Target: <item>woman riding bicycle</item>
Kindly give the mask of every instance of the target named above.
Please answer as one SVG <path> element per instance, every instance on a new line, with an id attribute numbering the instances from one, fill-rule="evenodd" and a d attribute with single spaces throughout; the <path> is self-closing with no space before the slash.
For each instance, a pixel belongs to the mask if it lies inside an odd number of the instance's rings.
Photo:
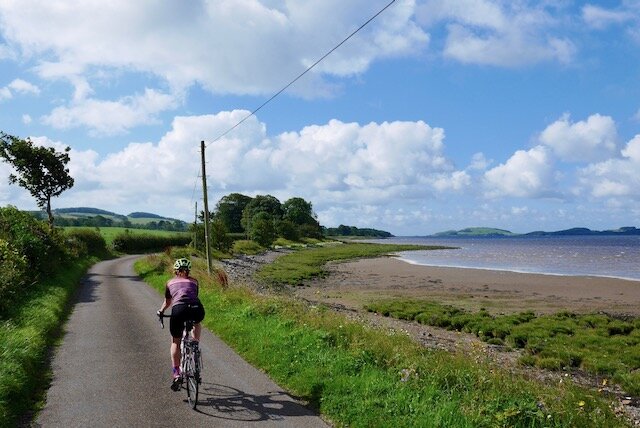
<path id="1" fill-rule="evenodd" d="M 157 314 L 162 314 L 167 308 L 171 306 L 170 331 L 172 339 L 170 350 L 172 363 L 172 383 L 171 388 L 175 391 L 179 390 L 181 381 L 180 364 L 181 357 L 180 352 L 180 344 L 186 320 L 191 320 L 195 322 L 193 330 L 193 335 L 194 341 L 198 342 L 200 338 L 201 328 L 200 322 L 204 319 L 205 313 L 204 309 L 198 297 L 198 281 L 194 278 L 190 277 L 191 263 L 187 258 L 181 258 L 175 261 L 174 266 L 175 277 L 168 281 L 165 288 L 165 299 Z"/>

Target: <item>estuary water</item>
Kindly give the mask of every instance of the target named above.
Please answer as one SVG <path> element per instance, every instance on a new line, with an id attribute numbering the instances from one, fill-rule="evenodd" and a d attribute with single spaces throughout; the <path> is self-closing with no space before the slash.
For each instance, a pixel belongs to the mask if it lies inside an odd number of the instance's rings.
<path id="1" fill-rule="evenodd" d="M 609 277 L 640 281 L 640 236 L 556 236 L 552 237 L 461 238 L 398 237 L 386 239 L 383 242 L 394 243 L 451 246 L 457 249 L 430 251 L 416 251 L 399 253 L 401 260 L 418 265 L 503 270 L 516 272 L 579 276 L 596 276 Z"/>

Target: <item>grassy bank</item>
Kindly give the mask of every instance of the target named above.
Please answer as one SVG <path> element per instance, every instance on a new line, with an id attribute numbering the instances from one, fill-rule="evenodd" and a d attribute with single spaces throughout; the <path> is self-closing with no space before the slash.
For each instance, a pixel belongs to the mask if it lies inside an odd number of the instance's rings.
<path id="1" fill-rule="evenodd" d="M 21 417 L 37 408 L 43 396 L 47 382 L 46 365 L 48 349 L 54 342 L 60 327 L 68 312 L 68 302 L 76 289 L 82 276 L 95 260 L 86 259 L 76 262 L 60 273 L 40 282 L 0 320 L 0 427 L 17 427 Z"/>
<path id="2" fill-rule="evenodd" d="M 258 273 L 258 277 L 263 281 L 272 285 L 299 285 L 305 280 L 324 276 L 326 272 L 324 266 L 327 262 L 353 259 L 367 257 L 378 257 L 402 251 L 445 249 L 449 247 L 412 245 L 352 243 L 344 243 L 330 246 L 299 251 L 279 257 L 276 261 L 263 267 Z"/>
<path id="3" fill-rule="evenodd" d="M 593 374 L 612 379 L 621 384 L 626 391 L 633 395 L 640 395 L 640 319 L 619 320 L 602 314 L 581 315 L 565 312 L 549 315 L 536 316 L 532 311 L 511 315 L 493 316 L 485 311 L 469 312 L 452 306 L 430 301 L 404 300 L 393 299 L 374 303 L 367 306 L 368 310 L 399 319 L 412 320 L 428 325 L 472 333 L 492 344 L 505 345 L 525 350 L 520 363 L 551 370 L 574 369 L 579 368 Z"/>
<path id="4" fill-rule="evenodd" d="M 201 298 L 209 315 L 205 320 L 205 325 L 220 336 L 253 364 L 263 369 L 278 383 L 309 402 L 338 426 L 369 427 L 433 427 L 438 426 L 469 427 L 616 427 L 626 424 L 612 412 L 612 404 L 598 394 L 578 388 L 568 383 L 546 386 L 523 378 L 492 365 L 480 350 L 469 355 L 456 355 L 422 348 L 404 335 L 392 334 L 360 325 L 321 307 L 309 307 L 285 297 L 257 295 L 248 289 L 239 286 L 224 291 L 198 268 L 193 274 L 201 279 Z M 160 292 L 169 276 L 167 270 L 172 260 L 159 256 L 152 256 L 136 263 L 136 271 Z M 290 281 L 295 284 L 299 279 L 299 269 L 293 269 Z M 349 258 L 339 250 L 335 257 L 342 259 Z M 319 248 L 323 259 L 333 259 Z M 287 277 L 280 268 L 280 281 Z"/>

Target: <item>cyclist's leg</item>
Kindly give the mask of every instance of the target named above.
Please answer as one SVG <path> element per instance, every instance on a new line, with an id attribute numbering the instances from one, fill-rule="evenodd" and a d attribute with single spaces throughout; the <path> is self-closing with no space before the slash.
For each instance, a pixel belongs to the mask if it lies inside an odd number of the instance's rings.
<path id="1" fill-rule="evenodd" d="M 181 358 L 180 347 L 181 338 L 179 336 L 178 338 L 172 337 L 171 350 L 172 367 L 179 367 Z"/>
<path id="2" fill-rule="evenodd" d="M 201 333 L 201 326 L 200 322 L 204 319 L 205 313 L 203 306 L 199 302 L 196 306 L 191 308 L 190 317 L 194 320 L 193 337 L 194 340 L 199 342 Z"/>

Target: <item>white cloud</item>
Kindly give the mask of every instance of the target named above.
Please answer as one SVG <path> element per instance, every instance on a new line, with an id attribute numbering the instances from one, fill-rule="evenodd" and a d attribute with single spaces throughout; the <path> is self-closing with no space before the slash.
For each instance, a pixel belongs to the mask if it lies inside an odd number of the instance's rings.
<path id="1" fill-rule="evenodd" d="M 610 156 L 615 152 L 618 137 L 615 122 L 611 117 L 595 114 L 588 117 L 586 121 L 571 123 L 569 115 L 565 115 L 545 129 L 540 135 L 539 139 L 541 143 L 553 149 L 554 153 L 562 160 L 570 162 L 584 162 L 601 160 Z"/>
<path id="2" fill-rule="evenodd" d="M 67 78 L 92 72 L 92 67 L 115 68 L 151 73 L 164 79 L 174 88 L 184 88 L 196 82 L 215 93 L 258 94 L 271 93 L 304 69 L 376 12 L 380 6 L 365 0 L 349 2 L 318 0 L 302 2 L 280 2 L 249 0 L 239 2 L 199 1 L 186 4 L 151 1 L 73 1 L 63 4 L 27 0 L 19 2 L 3 2 L 0 11 L 5 37 L 21 49 L 25 57 L 46 53 L 51 60 L 40 63 L 38 70 L 42 76 Z M 321 64 L 325 73 L 345 76 L 363 72 L 379 57 L 411 54 L 428 44 L 428 36 L 412 21 L 413 1 L 400 1 Z M 323 89 L 321 80 L 315 82 Z"/>
<path id="3" fill-rule="evenodd" d="M 444 131 L 421 122 L 387 122 L 362 125 L 333 120 L 323 125 L 308 126 L 299 131 L 267 137 L 265 125 L 251 116 L 242 126 L 219 140 L 208 144 L 206 149 L 208 184 L 212 201 L 233 191 L 251 195 L 269 193 L 284 200 L 293 196 L 300 196 L 312 201 L 317 210 L 325 210 L 332 206 L 355 204 L 380 207 L 393 204 L 399 198 L 416 203 L 443 193 L 462 192 L 472 184 L 467 172 L 456 171 L 444 154 Z M 187 209 L 183 216 L 189 216 L 193 200 L 199 199 L 193 188 L 200 189 L 199 166 L 199 141 L 203 135 L 218 135 L 249 113 L 239 110 L 212 115 L 175 118 L 172 129 L 157 142 L 132 143 L 120 151 L 101 158 L 96 152 L 71 150 L 70 170 L 78 185 L 60 197 L 69 205 L 79 204 L 86 205 L 93 201 L 102 208 L 116 210 L 147 210 L 157 194 L 166 202 L 156 210 L 171 215 L 179 215 L 166 210 Z M 34 141 L 61 149 L 65 146 L 38 136 Z"/>
<path id="4" fill-rule="evenodd" d="M 104 101 L 93 99 L 82 99 L 73 103 L 68 107 L 57 107 L 48 115 L 43 118 L 44 123 L 59 129 L 67 129 L 82 126 L 90 127 L 95 135 L 112 135 L 125 133 L 128 129 L 136 125 L 157 123 L 157 114 L 174 107 L 180 102 L 173 95 L 161 93 L 151 89 L 146 89 L 144 94 L 125 97 L 117 101 Z"/>
<path id="5" fill-rule="evenodd" d="M 640 134 L 629 141 L 625 147 L 621 152 L 622 158 L 612 159 L 590 165 L 580 170 L 579 173 L 580 183 L 589 191 L 592 196 L 599 198 L 625 197 L 637 199 L 640 199 Z"/>
<path id="6" fill-rule="evenodd" d="M 31 116 L 27 114 L 23 114 L 22 116 L 22 120 L 23 124 L 27 125 L 31 123 L 32 121 L 32 120 Z"/>
<path id="7" fill-rule="evenodd" d="M 13 98 L 14 94 L 32 94 L 37 95 L 41 92 L 38 87 L 24 80 L 20 79 L 15 79 L 4 87 L 0 88 L 0 100 Z"/>
<path id="8" fill-rule="evenodd" d="M 616 10 L 608 9 L 590 4 L 583 6 L 582 12 L 582 16 L 585 22 L 591 27 L 597 29 L 603 29 L 611 25 L 620 24 L 631 20 L 635 17 L 630 11 L 624 10 Z"/>
<path id="9" fill-rule="evenodd" d="M 506 162 L 484 173 L 484 184 L 487 197 L 504 197 L 509 196 L 527 198 L 549 197 L 554 195 L 555 177 L 552 159 L 547 149 L 542 146 L 537 146 L 527 151 L 519 150 Z"/>
<path id="10" fill-rule="evenodd" d="M 463 63 L 480 64 L 511 67 L 537 63 L 543 61 L 556 61 L 567 64 L 572 61 L 576 51 L 574 43 L 566 38 L 551 35 L 561 25 L 553 15 L 552 10 L 546 10 L 544 6 L 530 6 L 522 2 L 493 2 L 485 0 L 466 0 L 453 2 L 442 0 L 426 0 L 417 10 L 418 19 L 426 25 L 445 23 L 448 34 L 443 55 Z"/>

